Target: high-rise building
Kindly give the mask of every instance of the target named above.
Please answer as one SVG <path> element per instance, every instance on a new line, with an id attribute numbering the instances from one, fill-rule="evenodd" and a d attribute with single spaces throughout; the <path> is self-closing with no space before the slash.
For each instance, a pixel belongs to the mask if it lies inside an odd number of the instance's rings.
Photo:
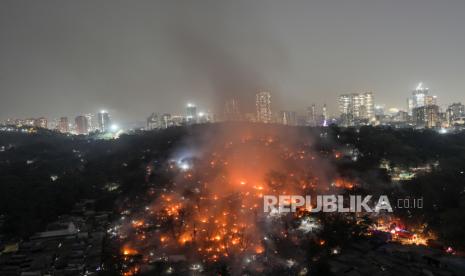
<path id="1" fill-rule="evenodd" d="M 409 116 L 407 112 L 401 110 L 396 113 L 392 115 L 392 121 L 396 122 L 400 122 L 404 123 L 408 121 L 409 121 Z"/>
<path id="2" fill-rule="evenodd" d="M 416 107 L 420 107 L 425 105 L 426 96 L 428 95 L 429 91 L 429 89 L 422 86 L 422 83 L 420 83 L 417 87 L 412 93 L 413 106 Z"/>
<path id="3" fill-rule="evenodd" d="M 257 122 L 267 123 L 271 123 L 272 122 L 271 101 L 271 93 L 267 91 L 261 91 L 256 94 L 256 116 Z"/>
<path id="4" fill-rule="evenodd" d="M 171 114 L 166 113 L 161 116 L 161 127 L 166 129 L 167 128 L 171 126 L 172 125 L 171 120 Z"/>
<path id="5" fill-rule="evenodd" d="M 352 96 L 349 94 L 339 95 L 339 110 L 341 118 L 341 123 L 346 126 L 353 125 L 354 123 L 354 116 L 352 100 Z"/>
<path id="6" fill-rule="evenodd" d="M 48 124 L 48 120 L 45 118 L 43 117 L 39 117 L 41 118 L 34 119 L 33 125 L 36 127 L 41 128 L 47 128 Z"/>
<path id="7" fill-rule="evenodd" d="M 424 107 L 415 107 L 417 108 L 413 108 L 412 113 L 411 119 L 414 125 L 418 127 L 423 127 L 425 126 L 426 118 L 426 111 Z"/>
<path id="8" fill-rule="evenodd" d="M 362 124 L 366 124 L 371 122 L 375 119 L 374 112 L 374 104 L 373 95 L 370 91 L 366 93 L 358 93 L 339 95 L 339 110 L 341 115 L 342 125 L 350 126 L 362 123 Z"/>
<path id="9" fill-rule="evenodd" d="M 417 107 L 412 110 L 412 116 L 413 122 L 417 128 L 418 127 L 433 128 L 441 126 L 439 108 L 437 105 L 426 105 L 424 106 Z"/>
<path id="10" fill-rule="evenodd" d="M 98 128 L 100 132 L 106 132 L 110 130 L 111 120 L 109 115 L 107 111 L 102 110 L 97 114 L 98 124 Z"/>
<path id="11" fill-rule="evenodd" d="M 410 96 L 407 100 L 407 114 L 410 116 L 414 115 L 413 114 L 414 104 L 412 96 L 411 98 Z"/>
<path id="12" fill-rule="evenodd" d="M 425 97 L 425 104 L 426 106 L 433 105 L 437 105 L 437 96 L 428 95 L 426 96 Z"/>
<path id="13" fill-rule="evenodd" d="M 58 123 L 58 131 L 62 133 L 68 133 L 69 131 L 69 124 L 68 117 L 61 117 Z"/>
<path id="14" fill-rule="evenodd" d="M 433 98 L 428 97 L 429 89 L 430 88 L 427 88 L 423 87 L 423 83 L 420 82 L 416 88 L 417 89 L 413 90 L 412 95 L 407 101 L 408 103 L 407 110 L 409 115 L 413 115 L 413 109 L 415 108 L 422 107 L 428 104 L 428 102 L 432 104 L 434 100 Z"/>
<path id="15" fill-rule="evenodd" d="M 325 127 L 328 126 L 328 118 L 329 120 L 328 116 L 326 103 L 325 105 L 324 103 L 322 110 L 322 121 L 321 125 Z"/>
<path id="16" fill-rule="evenodd" d="M 461 125 L 464 117 L 465 117 L 465 105 L 464 105 L 459 102 L 458 103 L 454 103 L 448 106 L 448 107 L 446 111 L 446 119 L 447 123 L 449 126 L 453 126 L 459 124 Z M 460 122 L 460 123 L 457 122 L 461 121 Z"/>
<path id="17" fill-rule="evenodd" d="M 447 110 L 450 115 L 449 116 L 452 120 L 457 118 L 460 117 L 464 117 L 465 115 L 465 105 L 464 105 L 459 102 L 458 103 L 454 103 L 448 106 Z"/>
<path id="18" fill-rule="evenodd" d="M 438 105 L 436 96 L 428 95 L 429 91 L 429 88 L 423 87 L 423 83 L 419 83 L 419 84 L 413 92 L 411 96 L 408 101 L 408 113 L 411 117 L 412 122 L 416 127 L 420 127 L 433 128 L 441 126 L 441 118 Z"/>
<path id="19" fill-rule="evenodd" d="M 146 125 L 146 129 L 149 130 L 158 129 L 162 127 L 161 119 L 158 113 L 152 113 L 147 119 Z"/>
<path id="20" fill-rule="evenodd" d="M 316 126 L 316 110 L 316 106 L 317 105 L 313 104 L 311 106 L 307 108 L 307 125 L 312 126 Z"/>
<path id="21" fill-rule="evenodd" d="M 293 125 L 293 126 L 297 125 L 297 116 L 296 112 L 292 111 L 281 111 L 279 114 L 279 122 L 285 125 Z"/>
<path id="22" fill-rule="evenodd" d="M 75 118 L 76 132 L 77 134 L 82 135 L 88 134 L 89 128 L 88 123 L 88 119 L 86 116 L 80 115 Z"/>
<path id="23" fill-rule="evenodd" d="M 192 104 L 193 103 L 188 103 L 186 107 L 186 119 L 187 123 L 196 123 L 197 121 L 197 109 L 196 105 Z"/>
<path id="24" fill-rule="evenodd" d="M 95 119 L 94 121 L 95 115 L 90 113 L 89 113 L 84 115 L 87 119 L 88 123 L 88 130 L 89 132 L 96 131 L 98 128 L 96 124 L 95 123 Z"/>
<path id="25" fill-rule="evenodd" d="M 374 119 L 374 105 L 373 94 L 370 92 L 367 93 L 359 94 L 358 99 L 359 99 L 359 103 L 358 114 L 357 113 L 357 108 L 356 110 L 356 114 L 359 118 L 371 121 Z M 356 109 L 357 105 L 355 105 Z"/>
<path id="26" fill-rule="evenodd" d="M 433 128 L 440 127 L 441 125 L 440 114 L 439 107 L 436 105 L 427 105 L 426 107 L 425 105 L 426 115 L 426 127 L 429 128 Z"/>
<path id="27" fill-rule="evenodd" d="M 173 126 L 181 126 L 185 124 L 186 120 L 185 116 L 177 115 L 172 115 L 170 118 L 170 125 Z"/>
<path id="28" fill-rule="evenodd" d="M 239 105 L 238 101 L 235 99 L 230 99 L 225 102 L 224 111 L 224 120 L 229 121 L 236 121 L 241 120 L 241 116 L 240 112 Z"/>
<path id="29" fill-rule="evenodd" d="M 57 118 L 55 118 L 53 119 L 48 121 L 48 129 L 53 130 L 57 130 L 58 128 L 58 122 L 59 122 Z"/>

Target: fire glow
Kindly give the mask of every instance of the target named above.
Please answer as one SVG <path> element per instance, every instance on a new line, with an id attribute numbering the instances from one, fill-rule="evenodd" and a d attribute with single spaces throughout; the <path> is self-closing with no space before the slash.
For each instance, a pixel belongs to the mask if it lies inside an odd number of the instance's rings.
<path id="1" fill-rule="evenodd" d="M 275 131 L 249 130 L 240 131 L 226 131 L 222 134 L 206 135 L 206 142 L 195 142 L 190 147 L 198 149 L 199 154 L 193 154 L 189 158 L 181 157 L 183 164 L 189 164 L 189 167 L 179 167 L 170 163 L 159 168 L 174 175 L 173 182 L 165 186 L 152 185 L 147 194 L 151 202 L 141 211 L 132 213 L 130 222 L 122 226 L 119 234 L 125 256 L 137 255 L 143 263 L 152 263 L 162 260 L 168 262 L 181 259 L 194 264 L 209 264 L 226 260 L 240 272 L 245 266 L 256 262 L 250 262 L 265 256 L 269 258 L 281 258 L 268 236 L 297 243 L 302 234 L 309 235 L 321 228 L 318 220 L 311 215 L 309 210 L 301 209 L 285 218 L 275 214 L 263 212 L 263 200 L 265 194 L 293 195 L 298 194 L 313 195 L 323 192 L 340 192 L 354 189 L 357 185 L 348 179 L 343 179 L 330 169 L 329 160 L 333 158 L 340 159 L 331 152 L 314 152 L 311 141 L 291 133 L 279 134 Z M 289 229 L 289 216 L 300 223 L 292 234 Z M 134 275 L 134 265 L 128 265 L 125 275 Z M 321 246 L 325 246 L 325 242 L 315 238 Z M 264 268 L 255 267 L 256 272 Z"/>

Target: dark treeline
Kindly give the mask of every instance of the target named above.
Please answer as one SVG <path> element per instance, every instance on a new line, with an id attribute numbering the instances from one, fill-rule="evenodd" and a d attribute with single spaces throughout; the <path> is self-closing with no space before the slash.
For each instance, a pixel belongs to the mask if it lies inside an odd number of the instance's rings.
<path id="1" fill-rule="evenodd" d="M 24 134 L 12 132 L 0 133 L 0 147 L 4 146 L 5 150 L 0 153 L 0 213 L 5 219 L 3 234 L 14 237 L 27 237 L 33 233 L 42 230 L 47 223 L 54 220 L 58 215 L 69 213 L 76 202 L 84 198 L 92 198 L 97 199 L 97 207 L 108 210 L 112 208 L 115 200 L 120 193 L 136 192 L 143 188 L 146 165 L 153 159 L 165 159 L 171 148 L 185 133 L 185 129 L 179 128 L 174 128 L 160 133 L 156 132 L 141 133 L 136 135 L 123 135 L 119 140 L 96 140 L 86 137 L 68 136 L 41 130 L 36 134 Z M 110 192 L 105 188 L 110 184 L 117 184 L 121 188 L 116 192 Z M 51 179 L 56 176 L 56 180 Z"/>

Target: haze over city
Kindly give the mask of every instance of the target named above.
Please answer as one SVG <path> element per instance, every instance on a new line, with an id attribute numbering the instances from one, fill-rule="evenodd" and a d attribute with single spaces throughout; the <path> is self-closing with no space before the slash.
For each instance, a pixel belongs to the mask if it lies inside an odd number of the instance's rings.
<path id="1" fill-rule="evenodd" d="M 293 1 L 194 1 L 15 1 L 0 2 L 0 120 L 12 117 L 59 117 L 98 111 L 104 107 L 119 121 L 143 121 L 152 112 L 183 112 L 186 103 L 192 101 L 205 110 L 220 111 L 225 100 L 233 96 L 239 100 L 244 109 L 254 112 L 255 94 L 260 88 L 272 91 L 273 104 L 280 109 L 302 111 L 313 103 L 320 105 L 327 104 L 330 113 L 337 113 L 338 94 L 373 92 L 377 103 L 406 110 L 406 99 L 421 80 L 440 98 L 439 105 L 463 101 L 465 68 L 464 1 Z"/>

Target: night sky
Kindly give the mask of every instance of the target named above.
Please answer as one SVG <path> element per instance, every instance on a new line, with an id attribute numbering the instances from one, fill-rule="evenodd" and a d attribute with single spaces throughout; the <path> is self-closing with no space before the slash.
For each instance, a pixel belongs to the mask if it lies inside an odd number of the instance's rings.
<path id="1" fill-rule="evenodd" d="M 256 90 L 262 88 L 272 90 L 274 109 L 303 111 L 308 105 L 327 103 L 331 112 L 336 113 L 337 95 L 345 93 L 373 91 L 376 103 L 405 108 L 407 97 L 421 80 L 430 88 L 431 93 L 437 95 L 441 106 L 458 101 L 465 102 L 465 1 L 410 0 L 362 1 L 285 1 L 281 0 L 211 1 L 34 1 L 2 0 L 0 4 L 0 119 L 46 116 L 50 119 L 62 116 L 74 116 L 107 108 L 116 119 L 130 121 L 143 120 L 152 112 L 182 113 L 185 104 L 189 101 L 195 102 L 202 110 L 220 111 L 224 100 L 231 97 L 238 98 L 243 108 L 252 110 Z"/>

